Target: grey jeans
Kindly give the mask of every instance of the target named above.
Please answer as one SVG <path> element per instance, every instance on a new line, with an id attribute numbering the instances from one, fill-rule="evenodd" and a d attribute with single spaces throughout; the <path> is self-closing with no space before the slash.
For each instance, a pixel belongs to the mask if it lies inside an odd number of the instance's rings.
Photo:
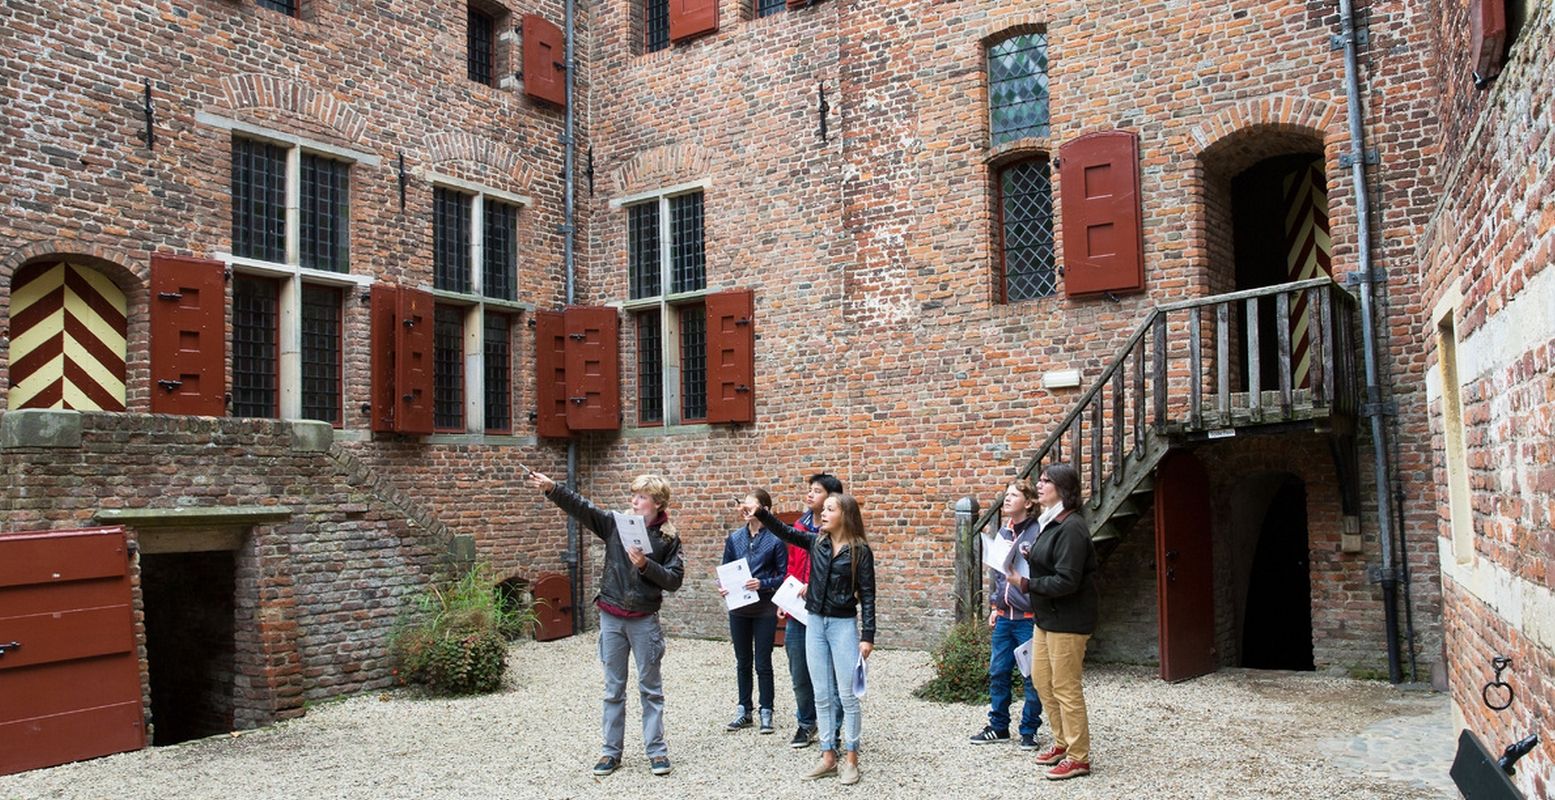
<path id="1" fill-rule="evenodd" d="M 664 697 L 660 666 L 665 650 L 665 641 L 658 615 L 638 618 L 622 618 L 601 610 L 599 617 L 599 655 L 604 671 L 605 686 L 602 727 L 603 735 L 602 755 L 620 758 L 623 748 L 625 717 L 625 697 L 629 654 L 635 656 L 641 702 L 644 746 L 648 757 L 667 755 L 663 717 Z"/>

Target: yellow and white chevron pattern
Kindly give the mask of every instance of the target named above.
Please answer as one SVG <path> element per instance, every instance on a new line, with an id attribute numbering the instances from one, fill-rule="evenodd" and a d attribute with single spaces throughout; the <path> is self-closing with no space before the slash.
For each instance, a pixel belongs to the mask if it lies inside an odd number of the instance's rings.
<path id="1" fill-rule="evenodd" d="M 1297 281 L 1332 274 L 1331 259 L 1331 246 L 1326 185 L 1322 158 L 1316 157 L 1306 167 L 1287 176 L 1283 183 L 1286 213 L 1284 223 L 1288 280 Z M 1305 388 L 1310 386 L 1310 344 L 1309 327 L 1311 315 L 1307 307 L 1307 294 L 1298 295 L 1291 309 L 1291 333 L 1294 387 Z"/>
<path id="2" fill-rule="evenodd" d="M 25 265 L 14 274 L 9 315 L 11 332 L 9 409 L 42 408 L 118 411 L 125 410 L 126 295 L 103 274 L 89 267 L 57 261 Z"/>

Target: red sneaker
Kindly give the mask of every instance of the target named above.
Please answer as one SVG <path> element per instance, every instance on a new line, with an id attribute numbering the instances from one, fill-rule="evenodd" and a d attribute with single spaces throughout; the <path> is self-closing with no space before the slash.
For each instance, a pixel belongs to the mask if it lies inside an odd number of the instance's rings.
<path id="1" fill-rule="evenodd" d="M 1055 744 L 1037 753 L 1036 758 L 1036 764 L 1047 766 L 1055 765 L 1062 761 L 1066 752 L 1065 748 Z"/>
<path id="2" fill-rule="evenodd" d="M 1088 762 L 1083 762 L 1070 758 L 1065 758 L 1055 766 L 1045 772 L 1045 777 L 1049 780 L 1061 780 L 1088 775 L 1090 774 L 1090 766 Z"/>

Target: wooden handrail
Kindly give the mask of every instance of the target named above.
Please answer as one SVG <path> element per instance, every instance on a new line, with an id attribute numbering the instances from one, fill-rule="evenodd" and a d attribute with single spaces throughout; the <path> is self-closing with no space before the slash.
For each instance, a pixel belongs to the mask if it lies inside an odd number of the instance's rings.
<path id="1" fill-rule="evenodd" d="M 1200 311 L 1214 307 L 1214 396 L 1210 398 L 1223 426 L 1231 413 L 1230 373 L 1231 321 L 1235 304 L 1244 304 L 1249 319 L 1256 319 L 1261 299 L 1274 297 L 1277 326 L 1275 345 L 1280 405 L 1266 412 L 1289 420 L 1296 386 L 1293 370 L 1292 299 L 1307 295 L 1309 375 L 1313 403 L 1340 413 L 1353 413 L 1355 388 L 1352 321 L 1357 302 L 1355 296 L 1327 276 L 1158 305 L 1153 309 L 1023 467 L 1016 478 L 1024 481 L 1053 455 L 1075 463 L 1089 444 L 1091 464 L 1076 463 L 1082 481 L 1089 479 L 1092 503 L 1107 483 L 1120 483 L 1128 459 L 1145 451 L 1147 423 L 1159 434 L 1176 421 L 1168 413 L 1168 364 L 1175 360 L 1168 351 L 1167 328 L 1171 315 L 1186 315 L 1189 339 L 1189 428 L 1204 427 L 1203 387 L 1210 374 L 1205 371 Z M 1248 410 L 1256 420 L 1264 416 L 1256 324 L 1248 326 Z M 980 534 L 998 515 L 1003 496 L 1001 491 L 992 506 L 978 518 L 971 531 Z M 1145 349 L 1151 349 L 1152 419 L 1146 422 Z M 1129 382 L 1125 366 L 1134 357 L 1133 414 L 1127 413 L 1124 396 Z M 1110 413 L 1101 403 L 1101 395 L 1110 385 L 1112 392 Z M 1110 473 L 1103 475 L 1105 456 L 1111 456 Z M 1066 434 L 1072 438 L 1069 453 L 1064 453 Z M 1084 425 L 1090 424 L 1089 438 L 1081 434 Z"/>

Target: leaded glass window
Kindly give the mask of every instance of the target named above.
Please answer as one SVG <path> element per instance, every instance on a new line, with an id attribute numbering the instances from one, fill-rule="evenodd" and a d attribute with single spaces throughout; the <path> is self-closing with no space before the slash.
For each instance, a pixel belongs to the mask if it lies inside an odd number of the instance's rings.
<path id="1" fill-rule="evenodd" d="M 286 255 L 286 149 L 277 145 L 236 137 L 232 144 L 231 185 L 233 255 L 275 262 L 283 262 Z"/>
<path id="2" fill-rule="evenodd" d="M 663 379 L 662 324 L 660 310 L 637 314 L 638 401 L 639 409 L 639 423 L 656 424 L 663 422 Z"/>
<path id="3" fill-rule="evenodd" d="M 991 144 L 995 146 L 1024 137 L 1046 137 L 1049 132 L 1048 64 L 1046 35 L 1039 32 L 1013 36 L 989 47 L 989 95 Z"/>
<path id="4" fill-rule="evenodd" d="M 700 191 L 670 198 L 672 249 L 671 254 L 672 292 L 676 294 L 705 288 L 705 256 L 703 226 L 703 196 Z"/>
<path id="5" fill-rule="evenodd" d="M 280 12 L 290 16 L 296 16 L 297 12 L 297 0 L 258 0 L 257 4 L 261 7 Z"/>
<path id="6" fill-rule="evenodd" d="M 518 207 L 488 199 L 484 202 L 483 293 L 487 297 L 511 300 L 516 298 L 517 234 Z"/>
<path id="7" fill-rule="evenodd" d="M 493 86 L 494 60 L 494 44 L 495 20 L 491 15 L 472 6 L 467 7 L 467 75 L 470 80 Z"/>
<path id="8" fill-rule="evenodd" d="M 483 348 L 484 382 L 484 427 L 489 432 L 507 433 L 512 431 L 511 320 L 509 315 L 487 312 L 484 321 Z"/>
<path id="9" fill-rule="evenodd" d="M 278 284 L 273 280 L 240 275 L 234 276 L 232 288 L 233 304 L 231 329 L 232 357 L 232 415 L 240 417 L 278 417 Z"/>
<path id="10" fill-rule="evenodd" d="M 301 302 L 302 417 L 308 419 L 325 421 L 337 425 L 341 423 L 341 343 L 342 307 L 340 289 L 333 287 L 303 284 Z"/>
<path id="11" fill-rule="evenodd" d="M 781 12 L 786 9 L 786 0 L 757 0 L 757 17 L 764 17 Z"/>
<path id="12" fill-rule="evenodd" d="M 471 285 L 469 253 L 473 197 L 437 186 L 434 190 L 434 289 L 468 293 Z"/>
<path id="13" fill-rule="evenodd" d="M 305 153 L 301 155 L 300 230 L 300 253 L 302 267 L 338 272 L 348 272 L 349 164 Z"/>
<path id="14" fill-rule="evenodd" d="M 707 374 L 706 313 L 704 305 L 680 307 L 681 401 L 681 418 L 685 422 L 705 420 L 707 416 Z"/>
<path id="15" fill-rule="evenodd" d="M 999 174 L 1003 277 L 1001 289 L 1006 302 L 1030 299 L 1052 295 L 1056 290 L 1055 257 L 1050 163 L 1045 156 L 1020 162 L 1004 168 Z"/>
<path id="16" fill-rule="evenodd" d="M 659 239 L 659 200 L 630 207 L 628 237 L 629 298 L 636 299 L 655 296 L 661 294 L 661 269 Z"/>
<path id="17" fill-rule="evenodd" d="M 459 431 L 463 429 L 464 418 L 463 323 L 463 308 L 440 305 L 436 307 L 433 337 L 434 429 L 441 431 Z"/>
<path id="18" fill-rule="evenodd" d="M 651 53 L 667 48 L 669 44 L 669 0 L 644 0 L 644 10 L 645 51 Z"/>

